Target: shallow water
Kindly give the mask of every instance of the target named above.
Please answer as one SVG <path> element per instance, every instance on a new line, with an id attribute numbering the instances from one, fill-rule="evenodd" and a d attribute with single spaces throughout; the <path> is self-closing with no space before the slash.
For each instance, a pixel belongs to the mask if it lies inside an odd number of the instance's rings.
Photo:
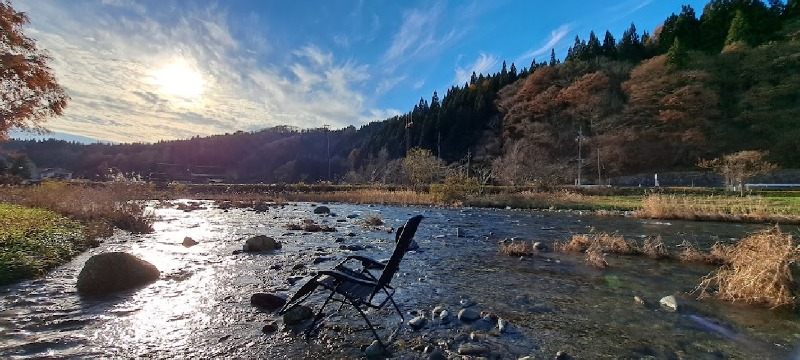
<path id="1" fill-rule="evenodd" d="M 292 293 L 303 281 L 287 282 L 331 266 L 351 253 L 385 259 L 392 252 L 394 235 L 380 230 L 362 230 L 359 219 L 345 219 L 345 215 L 379 214 L 389 227 L 398 227 L 415 214 L 425 215 L 415 238 L 422 249 L 407 254 L 393 283 L 398 289 L 395 297 L 404 311 L 429 311 L 438 304 L 456 313 L 462 300 L 476 303 L 475 308 L 494 313 L 513 324 L 510 333 L 482 338 L 479 342 L 491 349 L 490 357 L 515 359 L 519 357 L 552 358 L 559 350 L 577 358 L 672 358 L 676 359 L 787 358 L 800 338 L 800 323 L 797 314 L 708 301 L 699 302 L 686 295 L 712 267 L 687 265 L 638 257 L 608 255 L 609 269 L 599 271 L 585 265 L 582 256 L 551 253 L 520 259 L 497 254 L 497 242 L 506 238 L 551 242 L 568 240 L 572 234 L 591 231 L 616 232 L 630 238 L 660 235 L 672 251 L 685 238 L 705 248 L 717 240 L 732 241 L 762 226 L 599 217 L 569 213 L 537 213 L 521 211 L 344 205 L 328 205 L 339 217 L 322 217 L 312 214 L 313 206 L 305 203 L 276 206 L 263 213 L 244 210 L 223 211 L 206 202 L 205 209 L 185 212 L 170 206 L 156 207 L 155 233 L 143 235 L 118 234 L 42 279 L 0 288 L 0 358 L 79 357 L 132 357 L 357 358 L 362 354 L 360 346 L 373 340 L 355 311 L 345 309 L 328 317 L 320 334 L 308 341 L 288 330 L 267 334 L 260 332 L 264 324 L 279 317 L 249 305 L 250 295 L 256 292 Z M 75 292 L 75 279 L 87 257 L 106 251 L 128 251 L 154 264 L 163 272 L 160 280 L 143 288 L 104 297 L 82 297 Z M 418 333 L 405 326 L 396 331 L 393 349 L 395 358 L 420 358 L 426 345 L 454 352 L 474 329 L 455 320 L 446 325 L 434 321 Z M 285 247 L 270 254 L 232 254 L 250 236 L 261 234 L 276 237 Z M 308 234 L 284 229 L 287 222 L 308 218 L 336 227 L 338 232 Z M 384 337 L 397 328 L 398 315 L 387 310 L 370 314 Z M 684 308 L 677 314 L 658 308 L 659 298 L 676 293 Z M 338 249 L 340 245 L 359 244 L 368 248 L 357 252 Z M 188 249 L 180 245 L 186 235 L 201 243 Z M 635 305 L 633 296 L 644 298 L 646 306 Z M 329 257 L 329 261 L 313 265 L 316 257 Z"/>

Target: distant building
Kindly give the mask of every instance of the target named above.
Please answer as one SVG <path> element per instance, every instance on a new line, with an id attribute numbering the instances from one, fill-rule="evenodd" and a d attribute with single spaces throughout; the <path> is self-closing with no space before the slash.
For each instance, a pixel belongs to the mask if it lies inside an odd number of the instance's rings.
<path id="1" fill-rule="evenodd" d="M 37 178 L 40 180 L 48 179 L 63 180 L 72 180 L 73 172 L 62 168 L 43 168 L 39 170 Z"/>

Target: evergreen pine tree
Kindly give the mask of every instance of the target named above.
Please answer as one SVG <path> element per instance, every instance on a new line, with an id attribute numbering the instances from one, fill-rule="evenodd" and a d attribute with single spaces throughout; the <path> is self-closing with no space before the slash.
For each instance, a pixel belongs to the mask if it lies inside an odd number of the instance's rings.
<path id="1" fill-rule="evenodd" d="M 730 45 L 737 42 L 741 42 L 748 43 L 747 39 L 749 28 L 748 30 L 748 25 L 743 13 L 741 10 L 737 10 L 735 15 L 732 21 L 725 41 L 725 46 Z"/>
<path id="2" fill-rule="evenodd" d="M 675 38 L 672 44 L 667 53 L 667 64 L 674 68 L 679 70 L 683 69 L 687 66 L 688 60 L 688 53 L 685 47 L 681 43 L 680 38 Z"/>
<path id="3" fill-rule="evenodd" d="M 591 59 L 596 57 L 602 55 L 602 48 L 601 44 L 599 40 L 593 31 L 591 31 L 589 37 L 586 47 L 586 53 L 585 55 L 586 59 Z"/>
<path id="4" fill-rule="evenodd" d="M 549 66 L 555 66 L 557 63 L 556 54 L 555 56 L 554 48 L 551 48 L 551 52 Z M 532 64 L 531 69 L 532 72 L 535 68 L 535 61 L 534 59 L 534 64 Z"/>
<path id="5" fill-rule="evenodd" d="M 616 59 L 616 41 L 611 33 L 607 30 L 605 34 L 602 46 L 602 54 L 607 57 L 612 59 Z"/>

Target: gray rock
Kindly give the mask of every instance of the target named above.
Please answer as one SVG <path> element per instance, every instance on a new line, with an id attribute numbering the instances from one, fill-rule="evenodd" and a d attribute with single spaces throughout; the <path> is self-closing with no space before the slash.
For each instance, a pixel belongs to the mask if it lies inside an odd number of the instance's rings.
<path id="1" fill-rule="evenodd" d="M 275 240 L 274 238 L 263 235 L 260 235 L 253 237 L 246 240 L 246 244 L 243 248 L 244 251 L 249 251 L 253 252 L 260 251 L 270 251 L 278 249 L 282 247 L 280 243 Z"/>
<path id="2" fill-rule="evenodd" d="M 365 356 L 368 358 L 376 358 L 381 357 L 385 354 L 385 350 L 378 340 L 374 340 L 365 350 Z"/>
<path id="3" fill-rule="evenodd" d="M 262 332 L 266 334 L 272 333 L 278 330 L 278 326 L 276 322 L 272 321 L 274 322 L 267 323 L 262 329 Z"/>
<path id="4" fill-rule="evenodd" d="M 313 315 L 311 308 L 307 306 L 303 305 L 299 305 L 292 308 L 283 314 L 283 320 L 284 324 L 289 325 L 294 325 L 312 317 Z"/>
<path id="5" fill-rule="evenodd" d="M 317 206 L 313 211 L 314 214 L 328 214 L 330 213 L 330 209 L 326 206 Z"/>
<path id="6" fill-rule="evenodd" d="M 659 301 L 659 302 L 661 306 L 673 312 L 677 312 L 679 309 L 679 305 L 676 298 L 672 295 L 664 297 Z"/>
<path id="7" fill-rule="evenodd" d="M 463 299 L 461 300 L 460 301 L 460 306 L 463 308 L 467 308 L 473 306 L 477 304 L 473 301 L 468 299 Z"/>
<path id="8" fill-rule="evenodd" d="M 190 247 L 198 244 L 199 243 L 190 237 L 185 237 L 183 240 L 182 245 L 185 247 Z"/>
<path id="9" fill-rule="evenodd" d="M 444 306 L 438 305 L 440 306 L 436 306 L 432 311 L 432 314 L 434 317 L 438 316 L 441 312 L 446 310 Z"/>
<path id="10" fill-rule="evenodd" d="M 355 244 L 351 244 L 346 246 L 346 250 L 353 251 L 361 251 L 365 249 L 363 246 Z"/>
<path id="11" fill-rule="evenodd" d="M 486 354 L 489 350 L 485 347 L 477 344 L 471 343 L 466 343 L 458 346 L 458 355 L 481 355 Z"/>
<path id="12" fill-rule="evenodd" d="M 266 293 L 256 293 L 251 296 L 250 301 L 251 305 L 257 306 L 265 309 L 269 311 L 274 311 L 279 309 L 285 304 L 287 300 L 280 296 L 272 294 Z"/>
<path id="13" fill-rule="evenodd" d="M 329 257 L 324 257 L 320 256 L 322 257 L 318 257 L 313 260 L 313 264 L 318 264 L 329 261 L 332 259 Z"/>
<path id="14" fill-rule="evenodd" d="M 347 219 L 354 219 L 360 217 L 356 214 L 351 214 L 346 216 Z"/>
<path id="15" fill-rule="evenodd" d="M 442 323 L 446 323 L 450 321 L 450 315 L 448 311 L 446 310 L 444 310 L 439 313 L 439 318 Z"/>
<path id="16" fill-rule="evenodd" d="M 119 252 L 110 252 L 95 255 L 87 260 L 77 279 L 77 288 L 79 292 L 90 294 L 105 294 L 121 290 L 130 289 L 153 282 L 159 278 L 160 272 L 154 265 L 130 254 Z"/>
<path id="17" fill-rule="evenodd" d="M 448 359 L 446 355 L 443 354 L 439 349 L 435 349 L 429 354 L 428 359 L 429 360 L 446 360 Z"/>
<path id="18" fill-rule="evenodd" d="M 468 322 L 472 322 L 477 320 L 480 319 L 480 313 L 474 310 L 467 308 L 459 311 L 457 318 L 462 321 Z"/>
<path id="19" fill-rule="evenodd" d="M 426 318 L 423 316 L 418 316 L 408 321 L 408 325 L 415 331 L 419 330 L 423 328 L 427 322 Z"/>
<path id="20" fill-rule="evenodd" d="M 543 252 L 547 250 L 547 246 L 544 243 L 540 242 L 534 242 L 533 245 L 534 250 L 538 251 Z"/>
<path id="21" fill-rule="evenodd" d="M 497 321 L 497 326 L 500 333 L 505 333 L 509 328 L 509 323 L 507 320 L 500 318 Z"/>

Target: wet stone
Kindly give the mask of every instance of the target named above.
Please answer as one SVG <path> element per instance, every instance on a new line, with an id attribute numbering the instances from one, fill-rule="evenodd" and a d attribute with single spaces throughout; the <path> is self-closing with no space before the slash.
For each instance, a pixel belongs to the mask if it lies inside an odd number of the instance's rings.
<path id="1" fill-rule="evenodd" d="M 661 306 L 672 312 L 677 312 L 679 308 L 679 305 L 676 298 L 674 296 L 670 295 L 670 296 L 663 297 L 659 302 Z"/>
<path id="2" fill-rule="evenodd" d="M 273 333 L 278 330 L 278 326 L 276 322 L 272 321 L 274 322 L 267 323 L 267 324 L 263 326 L 262 331 L 263 333 L 268 334 Z"/>
<path id="3" fill-rule="evenodd" d="M 385 352 L 385 350 L 378 340 L 374 340 L 364 351 L 366 357 L 369 358 L 378 358 L 383 356 Z"/>
<path id="4" fill-rule="evenodd" d="M 476 344 L 470 343 L 466 343 L 458 346 L 458 355 L 481 355 L 485 354 L 490 350 L 484 346 Z"/>
<path id="5" fill-rule="evenodd" d="M 299 305 L 301 306 L 296 306 L 287 311 L 283 316 L 283 320 L 284 324 L 289 325 L 294 325 L 312 317 L 312 311 L 310 307 L 303 305 Z"/>
<path id="6" fill-rule="evenodd" d="M 477 320 L 480 319 L 480 313 L 474 310 L 467 308 L 468 309 L 463 309 L 458 312 L 457 318 L 462 321 L 468 322 L 472 322 Z"/>
<path id="7" fill-rule="evenodd" d="M 415 331 L 419 330 L 423 328 L 427 322 L 426 318 L 423 316 L 418 316 L 408 321 L 408 325 Z"/>
<path id="8" fill-rule="evenodd" d="M 286 299 L 280 296 L 272 294 L 266 293 L 254 293 L 251 297 L 250 301 L 251 305 L 257 306 L 265 309 L 269 311 L 274 311 L 282 307 L 286 303 Z"/>
<path id="9" fill-rule="evenodd" d="M 446 355 L 443 354 L 439 349 L 435 349 L 429 354 L 428 359 L 429 360 L 446 360 L 448 359 Z"/>
<path id="10" fill-rule="evenodd" d="M 330 209 L 326 206 L 317 206 L 313 211 L 314 214 L 330 214 Z"/>

